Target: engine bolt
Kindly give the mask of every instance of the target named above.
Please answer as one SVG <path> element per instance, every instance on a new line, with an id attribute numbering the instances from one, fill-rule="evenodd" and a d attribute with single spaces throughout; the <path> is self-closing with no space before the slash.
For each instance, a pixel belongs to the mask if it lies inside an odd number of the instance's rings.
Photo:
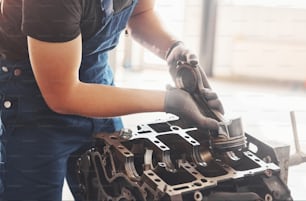
<path id="1" fill-rule="evenodd" d="M 197 201 L 202 201 L 203 200 L 203 196 L 201 192 L 200 191 L 196 191 L 194 194 L 194 200 Z"/>
<path id="2" fill-rule="evenodd" d="M 271 194 L 266 194 L 265 197 L 265 201 L 273 201 L 273 198 Z"/>
<path id="3" fill-rule="evenodd" d="M 267 177 L 271 177 L 273 175 L 273 171 L 270 169 L 265 170 L 264 172 Z"/>
<path id="4" fill-rule="evenodd" d="M 128 140 L 133 136 L 132 131 L 133 130 L 126 128 L 124 128 L 120 130 L 119 137 L 125 140 Z"/>

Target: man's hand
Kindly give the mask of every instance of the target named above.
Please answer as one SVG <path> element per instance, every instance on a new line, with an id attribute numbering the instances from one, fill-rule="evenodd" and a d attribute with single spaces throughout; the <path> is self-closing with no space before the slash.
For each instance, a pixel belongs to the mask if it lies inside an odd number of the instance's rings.
<path id="1" fill-rule="evenodd" d="M 175 79 L 176 71 L 176 67 L 179 60 L 180 61 L 186 62 L 192 65 L 196 65 L 199 63 L 198 60 L 197 56 L 195 54 L 185 47 L 181 41 L 176 41 L 178 42 L 173 43 L 166 55 L 166 60 L 170 69 L 170 73 L 173 79 L 174 81 Z"/>
<path id="2" fill-rule="evenodd" d="M 204 116 L 200 111 L 197 105 L 189 93 L 183 90 L 176 88 L 168 88 L 166 93 L 165 102 L 165 112 L 171 113 L 176 115 L 183 119 L 190 121 L 191 121 L 201 128 L 216 130 L 218 129 L 218 122 L 215 120 Z M 216 106 L 210 105 L 214 108 Z M 209 95 L 213 96 L 215 95 L 211 94 Z M 204 92 L 207 93 L 211 93 L 209 92 Z"/>
<path id="3" fill-rule="evenodd" d="M 195 53 L 185 47 L 183 43 L 179 41 L 178 41 L 174 43 L 173 43 L 166 55 L 166 60 L 169 67 L 169 70 L 173 80 L 175 81 L 176 77 L 177 68 L 176 68 L 179 61 L 188 63 L 189 64 L 193 66 L 195 66 L 199 65 L 199 62 L 197 57 Z M 203 87 L 206 88 L 211 88 L 208 81 L 205 73 L 202 68 L 198 66 L 200 71 L 203 83 Z"/>
<path id="4" fill-rule="evenodd" d="M 205 98 L 207 102 L 208 107 L 218 112 L 223 115 L 224 115 L 224 111 L 223 106 L 218 96 L 215 92 L 208 88 L 203 88 L 205 89 L 200 90 L 200 94 L 205 97 Z"/>
<path id="5" fill-rule="evenodd" d="M 222 104 L 217 95 L 215 92 L 213 92 L 210 86 L 206 75 L 204 71 L 199 65 L 198 59 L 196 55 L 188 49 L 186 48 L 182 42 L 178 41 L 174 43 L 173 43 L 166 56 L 166 60 L 170 68 L 170 73 L 174 82 L 177 85 L 176 81 L 177 77 L 178 66 L 178 62 L 184 62 L 193 66 L 192 68 L 194 71 L 193 67 L 196 67 L 198 69 L 202 83 L 202 84 L 201 88 L 196 82 L 195 85 L 199 89 L 198 93 L 199 93 L 203 96 L 204 96 L 207 101 L 207 103 L 210 108 L 219 112 L 223 115 L 224 114 L 224 110 Z M 190 78 L 190 77 L 187 76 L 189 80 Z M 192 83 L 192 80 L 190 80 L 187 83 L 191 81 Z M 176 86 L 180 88 L 182 87 L 178 86 Z M 186 91 L 190 92 L 189 90 Z"/>

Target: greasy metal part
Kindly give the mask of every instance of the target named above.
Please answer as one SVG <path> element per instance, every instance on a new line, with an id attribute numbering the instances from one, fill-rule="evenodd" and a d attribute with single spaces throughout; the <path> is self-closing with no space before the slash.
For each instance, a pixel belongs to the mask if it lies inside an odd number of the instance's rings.
<path id="1" fill-rule="evenodd" d="M 205 73 L 201 70 L 199 65 L 193 65 L 179 61 L 176 67 L 176 74 L 175 81 L 176 87 L 183 89 L 190 93 L 190 94 L 198 105 L 201 111 L 204 115 L 217 120 L 219 122 L 219 126 L 218 133 L 212 134 L 211 143 L 212 147 L 217 150 L 222 151 L 232 151 L 237 150 L 242 148 L 246 146 L 246 141 L 241 120 L 240 118 L 229 120 L 225 119 L 221 113 L 217 111 L 211 109 L 208 105 L 204 92 L 205 90 L 204 85 L 208 88 L 210 88 L 209 84 L 206 77 Z"/>
<path id="2" fill-rule="evenodd" d="M 96 146 L 81 156 L 78 162 L 78 177 L 83 194 L 84 200 L 107 201 L 128 201 L 132 200 L 139 201 L 199 201 L 206 200 L 210 201 L 223 200 L 265 200 L 271 194 L 273 201 L 291 201 L 290 192 L 285 184 L 280 178 L 280 168 L 274 162 L 266 162 L 247 148 L 235 151 L 234 156 L 227 152 L 222 153 L 212 148 L 210 144 L 210 134 L 208 130 L 199 130 L 193 127 L 185 126 L 179 119 L 170 121 L 160 120 L 151 124 L 142 124 L 132 131 L 132 135 L 128 140 L 121 138 L 120 132 L 109 134 L 101 133 L 96 136 Z M 235 156 L 239 156 L 239 160 L 231 160 Z"/>
<path id="3" fill-rule="evenodd" d="M 288 180 L 289 156 L 290 158 L 290 146 L 288 145 L 278 143 L 274 141 L 266 141 L 260 140 L 251 135 L 247 134 L 246 133 L 247 141 L 247 146 L 249 150 L 250 150 L 255 154 L 261 159 L 267 163 L 273 163 L 279 166 L 280 170 L 280 177 L 286 184 Z"/>
<path id="4" fill-rule="evenodd" d="M 122 140 L 127 140 L 131 138 L 132 136 L 132 130 L 131 130 L 127 128 L 124 128 L 120 130 L 119 134 L 120 138 L 124 139 Z"/>
<path id="5" fill-rule="evenodd" d="M 295 146 L 295 150 L 296 152 L 292 155 L 290 157 L 289 165 L 291 166 L 298 165 L 302 163 L 306 162 L 306 155 L 302 150 L 300 144 L 300 143 L 297 126 L 296 121 L 295 113 L 296 112 L 292 111 L 290 113 L 291 122 L 293 133 Z"/>
<path id="6" fill-rule="evenodd" d="M 224 151 L 228 150 L 229 151 L 243 148 L 246 144 L 246 138 L 244 132 L 242 128 L 242 123 L 240 118 L 236 118 L 238 119 L 233 119 L 225 122 L 225 121 L 219 123 L 219 127 L 218 136 L 213 138 L 212 139 L 212 144 L 213 148 L 219 150 Z"/>

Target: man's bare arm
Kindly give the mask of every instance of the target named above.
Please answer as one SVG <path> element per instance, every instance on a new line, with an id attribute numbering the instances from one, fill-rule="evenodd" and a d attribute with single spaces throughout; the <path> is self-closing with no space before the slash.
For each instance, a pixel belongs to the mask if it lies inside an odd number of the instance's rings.
<path id="1" fill-rule="evenodd" d="M 82 44 L 81 36 L 79 36 L 71 41 L 60 43 L 52 43 L 40 41 L 30 37 L 28 39 L 29 54 L 35 78 L 46 102 L 53 111 L 64 114 L 73 114 L 91 117 L 109 117 L 141 112 L 164 111 L 164 102 L 165 92 L 161 91 L 155 91 L 132 89 L 128 89 L 97 84 L 90 84 L 79 81 L 79 69 L 81 60 Z"/>
<path id="2" fill-rule="evenodd" d="M 158 16 L 154 11 L 154 6 L 155 0 L 139 0 L 138 3 L 128 24 L 129 31 L 134 39 L 160 57 L 160 58 L 165 59 L 166 53 L 169 48 L 176 40 L 175 37 L 168 33 L 166 29 L 163 26 Z"/>

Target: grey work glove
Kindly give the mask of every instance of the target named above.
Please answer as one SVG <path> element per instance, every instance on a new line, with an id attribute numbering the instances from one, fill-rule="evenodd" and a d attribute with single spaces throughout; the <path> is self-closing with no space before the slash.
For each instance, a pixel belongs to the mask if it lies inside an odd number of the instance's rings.
<path id="1" fill-rule="evenodd" d="M 199 68 L 201 74 L 203 86 L 204 89 L 200 91 L 202 95 L 203 93 L 207 100 L 208 104 L 212 109 L 216 110 L 222 114 L 224 114 L 224 111 L 223 106 L 216 93 L 212 91 L 210 86 L 206 75 L 203 69 L 199 66 L 197 66 L 199 64 L 197 56 L 191 51 L 185 47 L 183 43 L 179 41 L 176 41 L 171 47 L 167 53 L 166 58 L 166 60 L 170 69 L 169 70 L 173 80 L 175 81 L 176 77 L 176 69 L 178 61 L 181 61 L 186 62 L 192 65 L 192 66 L 196 66 Z"/>
<path id="2" fill-rule="evenodd" d="M 224 111 L 223 106 L 217 94 L 209 88 L 205 88 L 200 91 L 201 95 L 205 95 L 204 96 L 207 102 L 207 104 L 211 109 L 216 111 L 222 114 L 223 115 L 224 115 Z"/>
<path id="3" fill-rule="evenodd" d="M 218 122 L 215 120 L 207 117 L 202 114 L 197 105 L 189 93 L 181 89 L 168 87 L 166 94 L 165 101 L 165 112 L 171 113 L 176 115 L 185 120 L 191 121 L 201 128 L 216 130 L 218 129 Z M 213 96 L 214 96 L 211 92 L 206 92 L 208 93 Z"/>
<path id="4" fill-rule="evenodd" d="M 177 41 L 171 46 L 166 55 L 166 60 L 168 65 L 170 69 L 170 73 L 173 79 L 175 79 L 175 75 L 176 73 L 175 69 L 178 61 L 183 61 L 189 63 L 193 65 L 197 65 L 199 63 L 196 55 L 184 46 L 184 45 L 181 41 Z"/>

